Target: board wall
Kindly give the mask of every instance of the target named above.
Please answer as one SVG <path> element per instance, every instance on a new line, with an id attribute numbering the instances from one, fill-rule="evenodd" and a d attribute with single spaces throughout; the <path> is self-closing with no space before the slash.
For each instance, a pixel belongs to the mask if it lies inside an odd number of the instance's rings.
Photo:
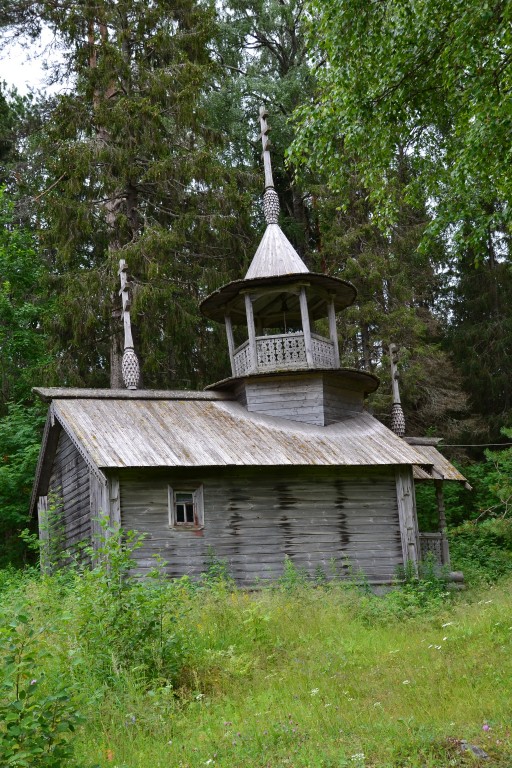
<path id="1" fill-rule="evenodd" d="M 363 571 L 371 583 L 390 582 L 403 559 L 394 468 L 308 468 L 270 469 L 228 468 L 215 471 L 124 470 L 119 473 L 120 489 L 121 524 L 125 530 L 137 530 L 145 534 L 144 542 L 136 554 L 138 569 L 143 573 L 155 566 L 155 554 L 166 560 L 166 572 L 175 578 L 184 574 L 195 577 L 205 570 L 210 552 L 225 560 L 232 575 L 240 584 L 250 584 L 259 579 L 277 579 L 282 573 L 285 556 L 312 575 L 320 568 L 329 576 L 334 568 L 341 574 L 350 575 Z M 168 488 L 189 490 L 203 485 L 204 509 L 204 530 L 177 530 L 170 527 L 168 519 Z"/>
<path id="2" fill-rule="evenodd" d="M 82 542 L 90 543 L 91 537 L 90 490 L 90 469 L 64 430 L 61 430 L 58 442 L 50 479 L 48 505 L 51 510 L 52 505 L 57 511 L 59 519 L 57 523 L 55 516 L 49 521 L 50 529 L 61 538 L 61 548 L 72 553 L 77 552 L 77 545 Z"/>

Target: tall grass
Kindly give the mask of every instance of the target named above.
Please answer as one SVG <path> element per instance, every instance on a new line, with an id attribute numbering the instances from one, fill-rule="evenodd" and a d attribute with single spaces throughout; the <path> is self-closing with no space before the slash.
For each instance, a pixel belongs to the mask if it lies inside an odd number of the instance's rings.
<path id="1" fill-rule="evenodd" d="M 478 759 L 460 747 L 462 740 L 482 748 L 491 756 L 482 765 L 511 766 L 510 701 L 512 670 L 512 611 L 509 583 L 454 597 L 447 594 L 440 582 L 407 587 L 382 597 L 337 582 L 315 587 L 289 573 L 284 583 L 252 593 L 243 592 L 221 577 L 195 585 L 185 579 L 169 583 L 156 574 L 143 583 L 119 578 L 119 572 L 101 568 L 87 573 L 3 579 L 1 638 L 21 638 L 28 625 L 33 635 L 30 666 L 22 672 L 28 686 L 30 678 L 41 681 L 41 696 L 65 688 L 68 706 L 80 711 L 84 722 L 71 738 L 75 756 L 61 766 L 116 766 L 120 768 L 186 768 L 190 766 L 328 768 L 352 767 L 407 768 L 478 765 Z M 20 610 L 28 620 L 19 625 Z"/>

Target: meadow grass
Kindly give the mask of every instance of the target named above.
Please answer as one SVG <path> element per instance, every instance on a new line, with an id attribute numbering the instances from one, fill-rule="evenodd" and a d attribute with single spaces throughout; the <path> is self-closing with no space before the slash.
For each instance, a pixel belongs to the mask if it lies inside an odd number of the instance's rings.
<path id="1" fill-rule="evenodd" d="M 249 593 L 222 582 L 198 589 L 185 580 L 172 584 L 156 578 L 150 587 L 139 584 L 123 586 L 94 573 L 64 578 L 29 579 L 3 590 L 4 623 L 21 603 L 33 633 L 33 663 L 26 676 L 44 676 L 43 688 L 50 690 L 65 684 L 80 707 L 85 723 L 74 735 L 76 765 L 127 768 L 194 768 L 207 765 L 227 768 L 272 766 L 382 768 L 479 765 L 477 758 L 459 748 L 461 739 L 484 749 L 490 757 L 481 764 L 508 767 L 512 764 L 511 710 L 512 648 L 512 611 L 509 582 L 450 598 L 444 592 L 420 593 L 413 588 L 379 598 L 364 591 L 338 583 L 316 587 L 301 584 Z"/>
<path id="2" fill-rule="evenodd" d="M 394 620 L 373 607 L 376 598 L 361 597 L 339 589 L 297 589 L 292 593 L 275 592 L 202 595 L 195 601 L 187 619 L 197 632 L 198 642 L 181 678 L 182 688 L 172 692 L 166 685 L 143 692 L 131 676 L 106 694 L 81 738 L 80 753 L 99 763 L 134 768 L 178 766 L 349 766 L 434 766 L 475 764 L 474 757 L 460 752 L 458 741 L 464 739 L 485 749 L 491 757 L 484 764 L 511 766 L 510 703 L 512 612 L 506 586 L 491 589 L 475 602 L 459 601 L 432 614 Z"/>

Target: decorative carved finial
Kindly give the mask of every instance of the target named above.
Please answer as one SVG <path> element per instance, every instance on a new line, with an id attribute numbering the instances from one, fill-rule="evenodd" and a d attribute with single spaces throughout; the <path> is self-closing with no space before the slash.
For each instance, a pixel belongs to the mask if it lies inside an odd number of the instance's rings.
<path id="1" fill-rule="evenodd" d="M 278 196 L 274 188 L 270 154 L 270 140 L 268 136 L 270 129 L 267 120 L 268 113 L 265 107 L 260 107 L 260 116 L 261 134 L 263 149 L 263 158 L 265 177 L 265 189 L 263 199 L 263 203 L 264 213 L 267 224 L 277 224 L 280 210 Z"/>
<path id="2" fill-rule="evenodd" d="M 124 351 L 122 361 L 122 373 L 124 383 L 127 389 L 137 389 L 139 384 L 140 376 L 140 369 L 138 359 L 134 349 L 131 327 L 130 309 L 131 303 L 129 288 L 130 287 L 127 274 L 128 268 L 126 261 L 122 258 L 119 263 L 119 273 L 121 285 L 120 294 L 122 298 L 124 331 Z"/>
<path id="3" fill-rule="evenodd" d="M 389 347 L 391 370 L 391 374 L 393 401 L 391 415 L 391 430 L 400 437 L 404 437 L 405 433 L 405 418 L 401 403 L 398 380 L 399 378 L 398 365 L 398 347 L 394 344 L 390 344 Z"/>

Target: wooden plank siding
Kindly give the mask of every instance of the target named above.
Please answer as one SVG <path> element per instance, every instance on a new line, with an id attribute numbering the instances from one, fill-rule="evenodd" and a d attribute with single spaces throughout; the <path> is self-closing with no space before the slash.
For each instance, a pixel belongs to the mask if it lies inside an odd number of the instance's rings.
<path id="1" fill-rule="evenodd" d="M 236 390 L 237 400 L 251 412 L 303 422 L 320 426 L 324 426 L 340 421 L 349 414 L 362 413 L 364 406 L 361 392 L 350 390 L 340 384 L 336 379 L 325 374 L 312 377 L 297 376 L 277 377 L 246 382 L 238 386 Z"/>
<path id="2" fill-rule="evenodd" d="M 243 405 L 247 407 L 248 411 L 323 426 L 323 404 L 322 381 L 320 377 L 306 379 L 297 376 L 280 379 L 270 379 L 245 383 L 237 390 L 237 398 Z"/>
<path id="3" fill-rule="evenodd" d="M 62 549 L 76 555 L 78 550 L 77 545 L 82 542 L 91 542 L 90 485 L 90 469 L 66 433 L 63 429 L 60 434 L 50 478 L 50 494 L 60 509 L 60 521 L 58 535 L 62 536 Z"/>
<path id="4" fill-rule="evenodd" d="M 142 546 L 136 553 L 137 568 L 142 574 L 155 566 L 154 555 L 160 555 L 166 562 L 166 572 L 175 578 L 185 574 L 196 577 L 205 570 L 210 547 L 218 558 L 225 559 L 231 573 L 238 583 L 248 585 L 258 580 L 276 579 L 282 574 L 285 554 L 312 575 L 319 566 L 328 576 L 334 566 L 344 574 L 363 572 L 371 583 L 389 583 L 403 559 L 396 490 L 395 468 L 305 468 L 231 468 L 224 470 L 155 470 L 151 471 L 125 470 L 119 472 L 122 526 L 126 530 L 137 530 L 146 535 Z M 202 484 L 204 497 L 204 530 L 178 530 L 170 528 L 168 520 L 168 485 L 175 490 L 191 490 Z"/>

